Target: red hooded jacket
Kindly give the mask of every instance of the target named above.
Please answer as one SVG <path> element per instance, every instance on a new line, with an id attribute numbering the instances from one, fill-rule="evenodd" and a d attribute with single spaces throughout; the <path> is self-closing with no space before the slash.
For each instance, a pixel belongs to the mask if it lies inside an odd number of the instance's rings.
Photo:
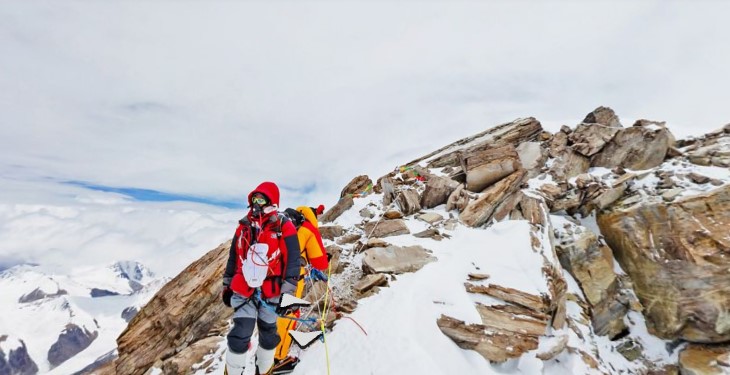
<path id="1" fill-rule="evenodd" d="M 242 272 L 242 260 L 246 255 L 248 248 L 255 243 L 265 243 L 269 246 L 267 255 L 269 259 L 267 276 L 260 288 L 264 298 L 272 298 L 280 295 L 281 283 L 285 280 L 296 285 L 299 279 L 300 265 L 300 251 L 296 228 L 290 221 L 276 211 L 279 203 L 279 188 L 272 182 L 263 182 L 248 195 L 248 202 L 251 208 L 245 218 L 241 219 L 235 233 L 230 250 L 223 281 L 224 285 L 228 285 L 233 291 L 245 297 L 251 296 L 255 289 L 248 286 Z M 254 212 L 251 199 L 254 193 L 261 193 L 269 199 L 270 207 L 262 212 Z"/>

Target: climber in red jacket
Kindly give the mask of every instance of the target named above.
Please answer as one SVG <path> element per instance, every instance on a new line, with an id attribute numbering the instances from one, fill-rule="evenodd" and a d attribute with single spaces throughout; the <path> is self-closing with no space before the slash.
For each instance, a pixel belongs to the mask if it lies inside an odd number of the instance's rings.
<path id="1" fill-rule="evenodd" d="M 241 220 L 233 238 L 223 279 L 223 302 L 228 306 L 234 308 L 233 319 L 233 326 L 227 336 L 228 346 L 225 371 L 227 375 L 239 375 L 243 372 L 254 326 L 258 324 L 259 336 L 256 357 L 257 373 L 266 374 L 274 363 L 274 350 L 280 342 L 276 324 L 277 316 L 276 308 L 283 293 L 293 294 L 296 290 L 300 275 L 300 251 L 296 228 L 285 216 L 278 213 L 279 197 L 279 188 L 272 182 L 263 182 L 248 195 L 249 210 L 246 216 Z"/>

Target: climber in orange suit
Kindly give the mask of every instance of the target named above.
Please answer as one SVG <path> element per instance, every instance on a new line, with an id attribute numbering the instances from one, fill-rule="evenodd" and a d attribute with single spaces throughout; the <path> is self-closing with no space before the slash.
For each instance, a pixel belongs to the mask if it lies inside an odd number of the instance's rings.
<path id="1" fill-rule="evenodd" d="M 298 283 L 295 296 L 301 298 L 303 293 L 305 284 L 304 279 L 307 274 L 307 263 L 314 269 L 321 271 L 327 270 L 329 264 L 328 259 L 319 230 L 318 216 L 324 212 L 324 205 L 320 205 L 316 208 L 304 206 L 297 207 L 296 211 L 300 214 L 303 219 L 297 230 L 297 234 L 300 246 L 302 259 L 303 259 L 300 275 L 300 279 Z M 276 374 L 286 373 L 292 371 L 298 362 L 298 358 L 288 356 L 292 342 L 292 338 L 288 334 L 289 330 L 295 330 L 297 321 L 285 318 L 279 318 L 277 321 L 277 330 L 281 338 L 281 341 L 275 351 L 275 363 L 272 372 Z M 289 315 L 298 317 L 299 312 Z M 296 218 L 292 222 L 297 223 Z"/>

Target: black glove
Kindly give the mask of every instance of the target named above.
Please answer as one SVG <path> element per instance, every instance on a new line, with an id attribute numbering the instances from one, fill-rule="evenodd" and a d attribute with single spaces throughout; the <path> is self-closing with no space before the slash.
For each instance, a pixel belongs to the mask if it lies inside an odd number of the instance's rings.
<path id="1" fill-rule="evenodd" d="M 228 307 L 231 307 L 231 298 L 233 294 L 233 293 L 232 289 L 228 286 L 224 285 L 221 295 L 224 305 Z"/>

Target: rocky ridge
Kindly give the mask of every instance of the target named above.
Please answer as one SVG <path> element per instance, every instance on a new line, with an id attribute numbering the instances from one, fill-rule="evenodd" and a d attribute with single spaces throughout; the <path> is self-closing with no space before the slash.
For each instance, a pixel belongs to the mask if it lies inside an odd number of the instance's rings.
<path id="1" fill-rule="evenodd" d="M 476 296 L 487 296 L 492 303 L 474 302 L 482 323 L 468 323 L 456 316 L 442 315 L 436 322 L 443 333 L 462 348 L 475 351 L 492 363 L 501 363 L 531 353 L 545 362 L 574 357 L 595 373 L 619 373 L 599 350 L 586 350 L 602 342 L 623 356 L 633 372 L 710 374 L 728 372 L 730 292 L 728 277 L 730 240 L 727 229 L 730 225 L 729 189 L 730 125 L 700 138 L 676 141 L 664 123 L 642 119 L 625 128 L 611 108 L 599 107 L 573 129 L 567 126 L 554 134 L 544 131 L 536 118 L 518 119 L 456 142 L 405 165 L 373 182 L 366 176 L 358 176 L 342 190 L 342 199 L 322 216 L 322 231 L 333 259 L 333 289 L 339 310 L 327 319 L 329 327 L 357 306 L 357 300 L 396 282 L 398 273 L 415 272 L 436 259 L 427 248 L 389 244 L 389 237 L 406 236 L 449 242 L 449 232 L 458 226 L 482 228 L 503 220 L 527 220 L 534 254 L 542 260 L 543 292 L 536 294 L 491 282 L 488 275 L 475 271 L 464 280 L 465 291 Z M 173 279 L 141 310 L 118 340 L 119 356 L 95 373 L 146 374 L 156 369 L 183 374 L 201 368 L 216 369 L 220 364 L 221 346 L 228 316 L 217 296 L 227 244 L 220 245 Z M 645 326 L 656 339 L 667 342 L 664 354 L 649 353 L 637 332 Z M 426 231 L 411 233 L 403 222 L 416 219 L 429 225 Z M 349 228 L 335 223 L 341 215 L 358 216 L 361 223 Z M 316 303 L 322 299 L 323 288 L 315 286 L 307 298 Z M 446 215 L 427 209 L 444 205 Z M 354 204 L 367 195 L 371 197 L 367 204 Z"/>

